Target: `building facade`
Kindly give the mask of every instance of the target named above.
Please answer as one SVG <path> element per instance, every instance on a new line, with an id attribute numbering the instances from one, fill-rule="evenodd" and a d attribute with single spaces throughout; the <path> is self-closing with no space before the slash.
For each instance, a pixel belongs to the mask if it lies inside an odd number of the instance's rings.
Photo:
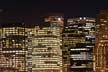
<path id="1" fill-rule="evenodd" d="M 67 24 L 67 25 L 64 30 L 63 35 L 63 48 L 64 46 L 63 51 L 63 63 L 66 68 L 67 65 L 67 71 L 65 68 L 64 72 L 92 72 L 93 70 L 93 51 L 95 44 L 95 19 L 93 18 L 83 17 L 79 17 L 81 18 L 72 18 L 68 19 Z"/>
<path id="2" fill-rule="evenodd" d="M 8 72 L 6 71 L 15 72 L 27 72 L 26 58 L 27 48 L 27 35 L 25 25 L 22 23 L 6 23 L 8 24 L 4 24 L 0 25 L 0 30 L 1 38 L 0 36 L 1 40 L 0 42 L 1 46 L 0 44 L 1 48 L 1 52 L 2 56 L 1 54 L 2 59 L 4 59 L 4 64 L 0 64 L 0 67 L 3 69 L 4 68 L 3 72 Z"/>
<path id="3" fill-rule="evenodd" d="M 107 70 L 108 72 L 108 15 L 107 11 L 102 10 L 98 15 L 97 13 L 96 22 L 96 41 L 95 56 L 95 70 L 97 71 L 101 71 L 102 70 L 106 72 Z"/>
<path id="4" fill-rule="evenodd" d="M 34 35 L 32 44 L 33 48 L 32 57 L 32 72 L 62 72 L 62 56 L 61 45 L 60 32 L 60 28 L 56 27 L 56 26 L 51 25 L 47 27 L 44 27 L 46 26 L 37 29 L 36 27 L 33 33 Z"/>

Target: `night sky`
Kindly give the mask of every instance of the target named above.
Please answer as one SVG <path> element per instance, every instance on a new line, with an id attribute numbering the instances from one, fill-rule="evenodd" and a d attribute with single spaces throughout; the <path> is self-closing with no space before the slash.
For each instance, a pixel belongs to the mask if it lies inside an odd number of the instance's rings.
<path id="1" fill-rule="evenodd" d="M 45 14 L 50 13 L 64 13 L 65 16 L 73 17 L 82 16 L 88 16 L 92 17 L 93 15 L 93 18 L 96 14 L 97 13 L 98 13 L 100 9 L 108 9 L 108 0 L 0 0 L 0 8 L 4 10 L 2 12 L 0 15 L 2 16 L 2 19 L 7 20 L 11 19 L 10 20 L 16 19 L 17 20 L 21 20 L 28 24 L 38 24 L 40 17 Z"/>

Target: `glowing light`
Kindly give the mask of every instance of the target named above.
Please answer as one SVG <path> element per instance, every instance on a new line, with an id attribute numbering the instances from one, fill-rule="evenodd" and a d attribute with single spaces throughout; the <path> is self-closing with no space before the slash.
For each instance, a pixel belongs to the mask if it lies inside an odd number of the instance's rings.
<path id="1" fill-rule="evenodd" d="M 87 17 L 82 18 L 85 20 L 86 18 Z"/>
<path id="2" fill-rule="evenodd" d="M 61 21 L 61 18 L 58 18 L 58 21 Z"/>
<path id="3" fill-rule="evenodd" d="M 80 17 L 80 20 L 82 20 L 82 17 Z"/>

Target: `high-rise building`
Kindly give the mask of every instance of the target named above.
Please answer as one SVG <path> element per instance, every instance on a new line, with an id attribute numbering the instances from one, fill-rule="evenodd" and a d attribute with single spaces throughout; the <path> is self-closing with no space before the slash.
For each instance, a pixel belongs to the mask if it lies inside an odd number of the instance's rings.
<path id="1" fill-rule="evenodd" d="M 95 44 L 95 19 L 93 18 L 85 17 L 81 17 L 79 18 L 72 18 L 68 19 L 67 24 L 67 26 L 65 28 L 63 32 L 63 36 L 62 34 L 63 38 L 63 66 L 64 72 L 92 72 L 93 70 L 93 51 Z"/>
<path id="2" fill-rule="evenodd" d="M 108 15 L 107 11 L 102 10 L 98 15 L 97 13 L 96 22 L 96 41 L 95 56 L 95 67 L 96 65 L 95 70 L 98 71 L 103 71 L 104 72 L 106 69 L 108 72 Z"/>
<path id="3" fill-rule="evenodd" d="M 36 27 L 33 32 L 34 35 L 32 39 L 33 40 L 32 44 L 33 48 L 32 57 L 32 72 L 62 72 L 62 55 L 61 44 L 60 29 L 59 27 L 55 26 L 54 26 L 50 24 L 51 25 L 47 26 L 49 25 L 38 28 L 40 27 L 36 28 L 38 27 Z"/>
<path id="4" fill-rule="evenodd" d="M 27 52 L 27 34 L 25 26 L 25 24 L 21 23 L 8 23 L 6 24 L 1 24 L 0 27 L 0 41 L 1 39 L 0 44 L 0 49 L 1 47 L 0 52 L 1 56 L 4 61 L 5 62 L 0 62 L 0 69 L 2 67 L 5 70 L 1 69 L 0 70 L 3 70 L 1 71 L 0 72 L 10 72 L 8 71 L 13 72 L 27 72 L 26 56 Z M 1 57 L 0 59 L 1 61 Z M 4 64 L 1 64 L 2 63 Z"/>
<path id="5" fill-rule="evenodd" d="M 2 37 L 2 29 L 0 27 L 0 72 L 17 72 L 17 69 L 11 67 L 7 67 L 7 62 L 6 58 L 3 54 L 2 49 L 2 39 L 1 41 Z"/>

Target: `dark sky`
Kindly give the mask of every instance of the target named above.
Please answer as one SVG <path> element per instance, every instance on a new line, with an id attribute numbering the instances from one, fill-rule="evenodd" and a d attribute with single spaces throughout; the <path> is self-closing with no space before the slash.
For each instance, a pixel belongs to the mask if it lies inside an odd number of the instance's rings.
<path id="1" fill-rule="evenodd" d="M 108 0 L 0 0 L 0 8 L 5 10 L 0 14 L 1 15 L 3 16 L 3 19 L 9 19 L 13 18 L 11 19 L 15 18 L 19 19 L 24 20 L 25 23 L 29 23 L 29 24 L 33 23 L 37 23 L 39 20 L 40 16 L 42 16 L 42 15 L 47 13 L 54 12 L 64 13 L 66 17 L 67 16 L 71 17 L 80 16 L 95 16 L 97 12 L 101 9 L 108 9 Z"/>

